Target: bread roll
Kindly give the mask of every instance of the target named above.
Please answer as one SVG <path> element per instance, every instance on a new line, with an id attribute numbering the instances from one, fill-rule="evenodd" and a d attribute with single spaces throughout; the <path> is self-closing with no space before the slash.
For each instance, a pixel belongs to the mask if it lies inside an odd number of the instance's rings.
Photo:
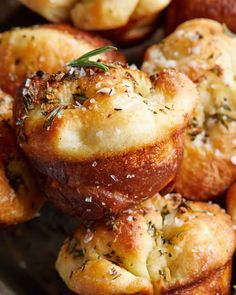
<path id="1" fill-rule="evenodd" d="M 41 1 L 33 0 L 21 0 L 22 3 L 31 9 L 53 22 L 63 22 L 68 21 L 70 16 L 74 25 L 78 28 L 91 31 L 100 31 L 113 40 L 116 44 L 118 43 L 126 46 L 131 43 L 138 41 L 148 36 L 156 27 L 156 21 L 160 12 L 172 1 L 170 0 L 129 0 L 125 1 L 109 0 L 80 1 L 78 0 L 58 0 L 54 1 L 46 0 Z"/>
<path id="2" fill-rule="evenodd" d="M 89 51 L 109 44 L 111 43 L 97 35 L 92 34 L 78 30 L 70 26 L 64 25 L 40 25 L 27 28 L 17 28 L 0 34 L 0 88 L 14 96 L 19 86 L 23 83 L 24 79 L 39 70 L 48 72 L 49 73 L 54 73 L 64 68 L 65 64 L 74 59 L 79 57 Z M 100 56 L 105 60 L 111 62 L 115 60 L 124 61 L 124 57 L 118 52 L 112 51 Z"/>
<path id="3" fill-rule="evenodd" d="M 195 200 L 211 200 L 223 194 L 236 180 L 236 102 L 235 98 L 236 88 L 236 82 L 235 78 L 236 66 L 235 50 L 236 46 L 236 39 L 229 34 L 220 23 L 211 20 L 203 19 L 197 19 L 185 23 L 179 26 L 175 32 L 165 39 L 158 45 L 154 45 L 147 50 L 142 69 L 150 74 L 157 73 L 165 68 L 173 68 L 185 74 L 196 84 L 200 99 L 192 118 L 190 125 L 186 133 L 186 139 L 184 157 L 175 189 L 187 198 Z"/>
<path id="4" fill-rule="evenodd" d="M 3 227 L 26 221 L 34 217 L 44 202 L 43 196 L 39 189 L 26 160 L 17 145 L 14 131 L 12 128 L 12 97 L 11 97 L 0 90 L 0 227 Z"/>
<path id="5" fill-rule="evenodd" d="M 158 295 L 162 294 L 181 295 L 202 295 L 207 294 L 211 295 L 220 294 L 230 295 L 231 265 L 235 244 L 235 236 L 230 217 L 219 206 L 196 202 L 187 202 L 178 195 L 172 194 L 164 197 L 156 196 L 142 203 L 140 207 L 125 211 L 115 219 L 86 227 L 80 226 L 71 237 L 67 239 L 61 249 L 56 263 L 56 267 L 61 277 L 70 289 L 77 294 L 84 295 L 98 295 L 133 294 Z"/>
<path id="6" fill-rule="evenodd" d="M 35 76 L 27 80 L 16 98 L 14 113 L 18 136 L 21 146 L 35 167 L 42 173 L 50 176 L 46 189 L 47 195 L 60 207 L 65 211 L 72 214 L 94 219 L 102 217 L 104 213 L 115 214 L 145 198 L 149 193 L 153 194 L 173 184 L 182 157 L 184 129 L 196 103 L 197 95 L 194 85 L 187 77 L 174 71 L 164 71 L 158 76 L 150 78 L 144 73 L 136 69 L 115 63 L 109 65 L 110 69 L 105 72 L 98 68 L 84 68 L 54 75 Z M 95 206 L 98 211 L 91 210 Z M 24 133 L 25 140 L 21 140 Z"/>

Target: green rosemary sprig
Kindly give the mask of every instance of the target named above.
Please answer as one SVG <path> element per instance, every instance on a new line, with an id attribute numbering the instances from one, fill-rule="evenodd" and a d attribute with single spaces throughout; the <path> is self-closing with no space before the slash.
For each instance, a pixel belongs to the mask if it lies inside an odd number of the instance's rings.
<path id="1" fill-rule="evenodd" d="M 117 48 L 113 46 L 104 46 L 106 47 L 99 48 L 91 51 L 85 54 L 79 58 L 72 61 L 65 66 L 82 68 L 91 67 L 95 67 L 99 68 L 105 72 L 108 71 L 111 66 L 105 64 L 101 62 L 96 61 L 90 61 L 89 59 L 92 57 L 100 54 L 110 50 L 117 50 Z"/>

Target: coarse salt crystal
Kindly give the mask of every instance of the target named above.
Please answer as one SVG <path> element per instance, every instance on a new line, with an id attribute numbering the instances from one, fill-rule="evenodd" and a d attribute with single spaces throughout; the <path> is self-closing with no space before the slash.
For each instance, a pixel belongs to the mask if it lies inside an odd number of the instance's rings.
<path id="1" fill-rule="evenodd" d="M 121 130 L 119 128 L 115 128 L 115 132 L 118 136 L 119 135 L 121 134 Z"/>
<path id="2" fill-rule="evenodd" d="M 25 83 L 25 87 L 29 87 L 31 83 L 31 80 L 30 79 L 26 79 Z"/>
<path id="3" fill-rule="evenodd" d="M 134 178 L 135 176 L 135 174 L 129 174 L 125 177 L 128 178 Z"/>
<path id="4" fill-rule="evenodd" d="M 182 226 L 184 222 L 180 219 L 177 217 L 175 217 L 174 222 L 175 220 L 175 224 L 179 227 Z"/>
<path id="5" fill-rule="evenodd" d="M 100 138 L 103 136 L 103 131 L 101 130 L 97 132 L 96 131 L 96 136 Z"/>
<path id="6" fill-rule="evenodd" d="M 88 203 L 92 202 L 92 197 L 86 197 L 85 200 L 85 202 L 90 202 Z"/>
<path id="7" fill-rule="evenodd" d="M 127 219 L 127 221 L 131 222 L 132 220 L 133 222 L 133 216 L 128 216 Z"/>
<path id="8" fill-rule="evenodd" d="M 92 164 L 92 167 L 96 167 L 97 166 L 97 162 L 95 160 Z"/>
<path id="9" fill-rule="evenodd" d="M 217 148 L 215 151 L 215 155 L 217 156 L 221 156 L 222 154 Z"/>
<path id="10" fill-rule="evenodd" d="M 216 89 L 220 87 L 219 86 L 218 84 L 212 84 L 211 87 L 212 89 Z"/>
<path id="11" fill-rule="evenodd" d="M 45 56 L 40 56 L 39 59 L 40 62 L 44 62 L 46 60 Z"/>
<path id="12" fill-rule="evenodd" d="M 235 155 L 231 157 L 231 161 L 235 166 L 236 164 L 236 155 Z"/>
<path id="13" fill-rule="evenodd" d="M 114 175 L 110 175 L 111 178 L 116 182 L 118 182 L 118 178 Z"/>
<path id="14" fill-rule="evenodd" d="M 165 63 L 166 67 L 173 68 L 175 67 L 177 63 L 176 62 L 175 60 L 166 60 L 166 65 Z"/>
<path id="15" fill-rule="evenodd" d="M 94 98 L 92 98 L 91 100 L 90 98 L 90 103 L 95 103 L 96 102 Z"/>
<path id="16" fill-rule="evenodd" d="M 175 33 L 177 37 L 182 37 L 185 33 L 185 31 L 183 30 L 177 30 L 179 31 L 175 31 L 177 32 Z"/>
<path id="17" fill-rule="evenodd" d="M 201 50 L 199 46 L 195 46 L 197 47 L 192 47 L 190 50 L 190 52 L 195 54 L 199 54 Z"/>
<path id="18" fill-rule="evenodd" d="M 85 72 L 84 68 L 81 68 L 79 72 L 79 78 L 86 76 L 86 72 Z"/>
<path id="19" fill-rule="evenodd" d="M 73 75 L 75 73 L 76 69 L 72 67 L 71 69 L 70 67 L 69 74 L 69 75 Z"/>
<path id="20" fill-rule="evenodd" d="M 88 229 L 86 235 L 84 237 L 84 243 L 89 243 L 93 238 L 93 232 L 92 234 L 91 230 Z"/>
<path id="21" fill-rule="evenodd" d="M 97 82 L 95 86 L 97 90 L 99 88 L 101 87 L 101 82 L 98 82 L 98 84 Z"/>
<path id="22" fill-rule="evenodd" d="M 139 69 L 138 68 L 135 64 L 131 64 L 130 67 L 130 69 L 135 70 Z"/>
<path id="23" fill-rule="evenodd" d="M 112 88 L 106 87 L 102 88 L 97 91 L 97 93 L 110 94 L 111 91 L 112 93 Z"/>

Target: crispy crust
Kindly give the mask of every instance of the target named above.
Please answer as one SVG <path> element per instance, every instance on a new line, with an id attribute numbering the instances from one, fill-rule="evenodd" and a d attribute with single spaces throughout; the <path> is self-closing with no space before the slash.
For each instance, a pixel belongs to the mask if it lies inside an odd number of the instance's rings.
<path id="1" fill-rule="evenodd" d="M 81 29 L 92 31 L 99 31 L 117 44 L 127 45 L 141 40 L 146 37 L 155 29 L 156 21 L 159 14 L 172 0 L 128 0 L 124 2 L 113 0 L 99 0 L 87 2 L 83 2 L 74 0 L 62 1 L 54 1 L 44 0 L 39 2 L 34 0 L 21 0 L 21 2 L 36 12 L 42 15 L 52 22 L 64 22 L 69 20 L 69 14 L 75 26 Z"/>
<path id="2" fill-rule="evenodd" d="M 12 98 L 0 91 L 0 114 L 1 118 L 0 125 L 0 197 L 0 227 L 3 227 L 26 221 L 34 217 L 44 202 L 42 194 L 39 190 L 32 173 L 29 168 L 26 160 L 17 145 L 15 134 L 11 126 L 12 116 Z"/>
<path id="3" fill-rule="evenodd" d="M 235 225 L 236 223 L 236 182 L 235 184 L 231 186 L 227 193 L 226 203 L 227 207 L 227 211 L 230 216 L 231 216 L 234 223 Z"/>
<path id="4" fill-rule="evenodd" d="M 200 295 L 205 294 L 207 288 L 208 294 L 230 294 L 232 257 L 235 245 L 235 236 L 230 218 L 216 205 L 211 205 L 204 203 L 185 202 L 180 196 L 171 194 L 164 197 L 156 196 L 142 203 L 140 207 L 125 211 L 115 219 L 108 221 L 103 221 L 89 227 L 82 226 L 76 230 L 73 236 L 66 240 L 60 251 L 56 264 L 57 271 L 70 289 L 79 295 L 122 294 L 139 294 L 154 295 L 163 294 Z"/>
<path id="5" fill-rule="evenodd" d="M 217 270 L 210 273 L 209 274 L 205 279 L 198 281 L 195 282 L 189 286 L 186 286 L 182 288 L 180 288 L 176 290 L 172 290 L 166 293 L 168 295 L 205 295 L 207 289 L 207 294 L 210 295 L 220 294 L 225 295 L 230 295 L 231 293 L 231 287 L 232 267 L 232 260 L 228 261 L 224 266 Z"/>
<path id="6" fill-rule="evenodd" d="M 222 195 L 234 182 L 236 178 L 236 171 L 235 166 L 230 160 L 224 159 L 219 159 L 213 152 L 207 151 L 203 154 L 200 150 L 190 143 L 185 145 L 183 160 L 179 170 L 175 185 L 175 190 L 181 193 L 189 199 L 194 200 L 210 200 Z"/>
<path id="7" fill-rule="evenodd" d="M 197 97 L 194 86 L 185 76 L 174 71 L 164 71 L 157 77 L 153 77 L 152 81 L 145 74 L 140 71 L 116 64 L 114 68 L 105 73 L 95 69 L 88 69 L 76 72 L 72 75 L 64 74 L 41 77 L 36 76 L 30 80 L 27 90 L 31 97 L 32 108 L 26 113 L 24 103 L 24 90 L 17 95 L 14 111 L 17 130 L 19 140 L 24 139 L 20 144 L 35 167 L 41 172 L 53 178 L 47 182 L 45 191 L 60 207 L 72 214 L 80 214 L 82 209 L 77 206 L 87 206 L 85 199 L 89 196 L 93 196 L 94 205 L 105 211 L 116 213 L 134 203 L 139 202 L 149 194 L 158 192 L 174 181 L 182 157 L 183 141 L 183 131 L 194 107 Z M 60 116 L 56 116 L 49 127 L 45 128 L 45 117 L 42 113 L 41 105 L 45 100 L 45 93 L 49 93 L 52 88 L 54 92 L 50 99 L 61 97 L 61 93 L 66 93 L 63 97 L 63 104 L 67 103 L 67 107 Z M 80 106 L 75 108 L 70 101 L 78 91 L 82 91 L 80 95 L 85 95 L 88 99 Z M 92 214 L 91 218 L 100 218 L 96 214 Z M 42 145 L 38 146 L 39 141 Z"/>
<path id="8" fill-rule="evenodd" d="M 236 5 L 234 0 L 191 0 L 193 1 L 185 0 L 173 0 L 169 7 L 168 7 L 166 19 L 166 30 L 167 34 L 171 33 L 179 24 L 188 20 L 196 18 L 206 18 L 213 19 L 222 23 L 226 24 L 232 31 L 236 32 L 236 23 L 235 19 L 236 15 Z"/>
<path id="9" fill-rule="evenodd" d="M 99 219 L 104 217 L 104 215 L 115 215 L 122 211 L 147 198 L 148 195 L 152 195 L 164 189 L 168 186 L 167 191 L 170 191 L 172 187 L 168 184 L 173 184 L 182 158 L 183 150 L 183 131 L 180 131 L 168 138 L 165 142 L 161 142 L 153 146 L 149 146 L 120 155 L 104 158 L 96 159 L 97 166 L 93 167 L 94 161 L 90 161 L 77 163 L 67 163 L 63 162 L 59 163 L 54 162 L 49 166 L 54 168 L 45 170 L 46 165 L 38 164 L 33 160 L 34 165 L 41 171 L 50 175 L 44 189 L 49 199 L 53 201 L 55 205 L 68 214 L 80 216 L 84 219 Z M 115 175 L 118 181 L 114 181 L 110 176 Z"/>
<path id="10" fill-rule="evenodd" d="M 170 68 L 174 67 L 187 75 L 196 84 L 200 99 L 187 132 L 183 162 L 181 166 L 179 175 L 176 184 L 176 191 L 182 194 L 184 197 L 195 200 L 210 200 L 216 198 L 224 193 L 236 179 L 235 151 L 236 143 L 235 139 L 236 129 L 236 122 L 235 85 L 234 74 L 236 67 L 235 52 L 236 40 L 226 31 L 222 25 L 214 21 L 205 19 L 197 19 L 185 23 L 179 26 L 175 32 L 168 37 L 159 45 L 152 46 L 146 53 L 143 66 L 143 70 L 151 74 L 159 71 L 166 67 Z"/>
<path id="11" fill-rule="evenodd" d="M 45 71 L 49 73 L 54 73 L 64 68 L 65 64 L 72 60 L 77 58 L 83 54 L 96 48 L 102 47 L 111 43 L 97 35 L 90 33 L 84 32 L 67 25 L 41 25 L 28 28 L 17 28 L 7 32 L 2 33 L 0 36 L 0 53 L 1 57 L 0 62 L 0 87 L 8 93 L 14 96 L 18 87 L 19 87 L 27 76 L 29 76 L 39 70 Z M 103 59 L 110 62 L 114 61 L 124 61 L 124 57 L 118 52 L 113 51 L 100 55 Z"/>

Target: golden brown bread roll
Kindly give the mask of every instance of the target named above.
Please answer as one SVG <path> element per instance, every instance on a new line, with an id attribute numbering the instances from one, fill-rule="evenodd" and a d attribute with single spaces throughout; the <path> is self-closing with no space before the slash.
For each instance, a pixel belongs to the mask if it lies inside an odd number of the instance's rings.
<path id="1" fill-rule="evenodd" d="M 188 20 L 196 18 L 206 18 L 213 19 L 227 25 L 231 31 L 236 32 L 236 4 L 235 0 L 190 0 L 192 1 L 186 0 L 173 0 L 167 11 L 166 21 L 166 25 L 167 33 L 171 33 L 179 24 Z"/>
<path id="2" fill-rule="evenodd" d="M 52 22 L 59 23 L 61 23 L 69 20 L 70 18 L 70 9 L 72 8 L 73 4 L 77 2 L 77 0 L 39 0 L 41 1 L 35 0 L 20 0 L 20 2 L 37 13 L 41 15 L 47 19 Z"/>
<path id="3" fill-rule="evenodd" d="M 44 201 L 42 194 L 39 190 L 26 161 L 21 151 L 17 146 L 16 138 L 12 126 L 12 98 L 4 93 L 0 89 L 0 227 L 10 225 L 29 220 L 34 217 L 42 205 Z"/>
<path id="4" fill-rule="evenodd" d="M 129 0 L 125 1 L 109 0 L 80 1 L 76 0 L 58 0 L 54 1 L 46 0 L 41 1 L 33 0 L 21 0 L 22 3 L 41 15 L 53 22 L 62 22 L 67 21 L 70 16 L 74 25 L 81 29 L 96 31 L 110 31 L 105 34 L 110 38 L 112 38 L 115 42 L 126 44 L 141 39 L 149 34 L 153 29 L 158 15 L 172 0 Z"/>
<path id="5" fill-rule="evenodd" d="M 45 71 L 49 73 L 54 73 L 61 69 L 71 60 L 77 58 L 85 53 L 94 49 L 100 47 L 110 44 L 110 42 L 96 35 L 78 30 L 70 26 L 64 25 L 41 25 L 27 28 L 17 28 L 0 34 L 0 87 L 8 93 L 15 95 L 17 89 L 22 83 L 26 77 L 39 70 Z M 124 61 L 124 57 L 118 52 L 111 51 L 101 55 L 102 58 L 111 62 L 115 60 Z"/>
<path id="6" fill-rule="evenodd" d="M 178 195 L 173 194 L 162 197 L 158 195 L 142 203 L 140 207 L 127 210 L 115 219 L 98 223 L 89 227 L 80 226 L 71 237 L 67 239 L 61 249 L 56 263 L 56 267 L 61 277 L 72 291 L 81 295 L 101 295 L 130 294 L 158 295 L 162 294 L 177 295 L 202 295 L 207 294 L 212 295 L 219 294 L 230 295 L 231 265 L 235 244 L 235 236 L 230 217 L 218 205 L 196 202 L 187 202 Z"/>
<path id="7" fill-rule="evenodd" d="M 182 156 L 184 129 L 196 103 L 197 95 L 194 85 L 187 77 L 174 71 L 164 71 L 151 79 L 144 73 L 135 69 L 115 63 L 108 65 L 112 68 L 105 72 L 98 68 L 84 68 L 54 75 L 35 76 L 27 80 L 16 99 L 14 113 L 20 145 L 36 168 L 41 172 L 51 177 L 47 184 L 46 192 L 51 199 L 66 212 L 78 215 L 82 214 L 88 218 L 101 218 L 104 212 L 116 214 L 121 210 L 134 204 L 146 197 L 148 193 L 153 194 L 172 184 L 176 176 Z M 98 211 L 90 210 L 96 206 Z"/>
<path id="8" fill-rule="evenodd" d="M 164 40 L 159 45 L 155 45 L 147 50 L 142 68 L 145 71 L 151 74 L 161 71 L 164 68 L 174 68 L 186 74 L 196 85 L 200 96 L 200 100 L 194 113 L 191 124 L 187 130 L 187 134 L 184 157 L 177 182 L 176 187 L 176 191 L 181 193 L 185 197 L 192 199 L 200 199 L 205 200 L 212 199 L 224 193 L 228 188 L 236 179 L 236 102 L 235 98 L 236 92 L 236 82 L 235 78 L 236 66 L 235 50 L 236 46 L 236 39 L 227 33 L 222 25 L 212 20 L 201 19 L 197 19 L 185 23 L 179 26 L 176 31 Z"/>
<path id="9" fill-rule="evenodd" d="M 227 197 L 226 201 L 227 205 L 227 211 L 230 216 L 231 216 L 233 221 L 236 227 L 236 183 L 230 187 L 230 188 L 227 193 Z"/>

